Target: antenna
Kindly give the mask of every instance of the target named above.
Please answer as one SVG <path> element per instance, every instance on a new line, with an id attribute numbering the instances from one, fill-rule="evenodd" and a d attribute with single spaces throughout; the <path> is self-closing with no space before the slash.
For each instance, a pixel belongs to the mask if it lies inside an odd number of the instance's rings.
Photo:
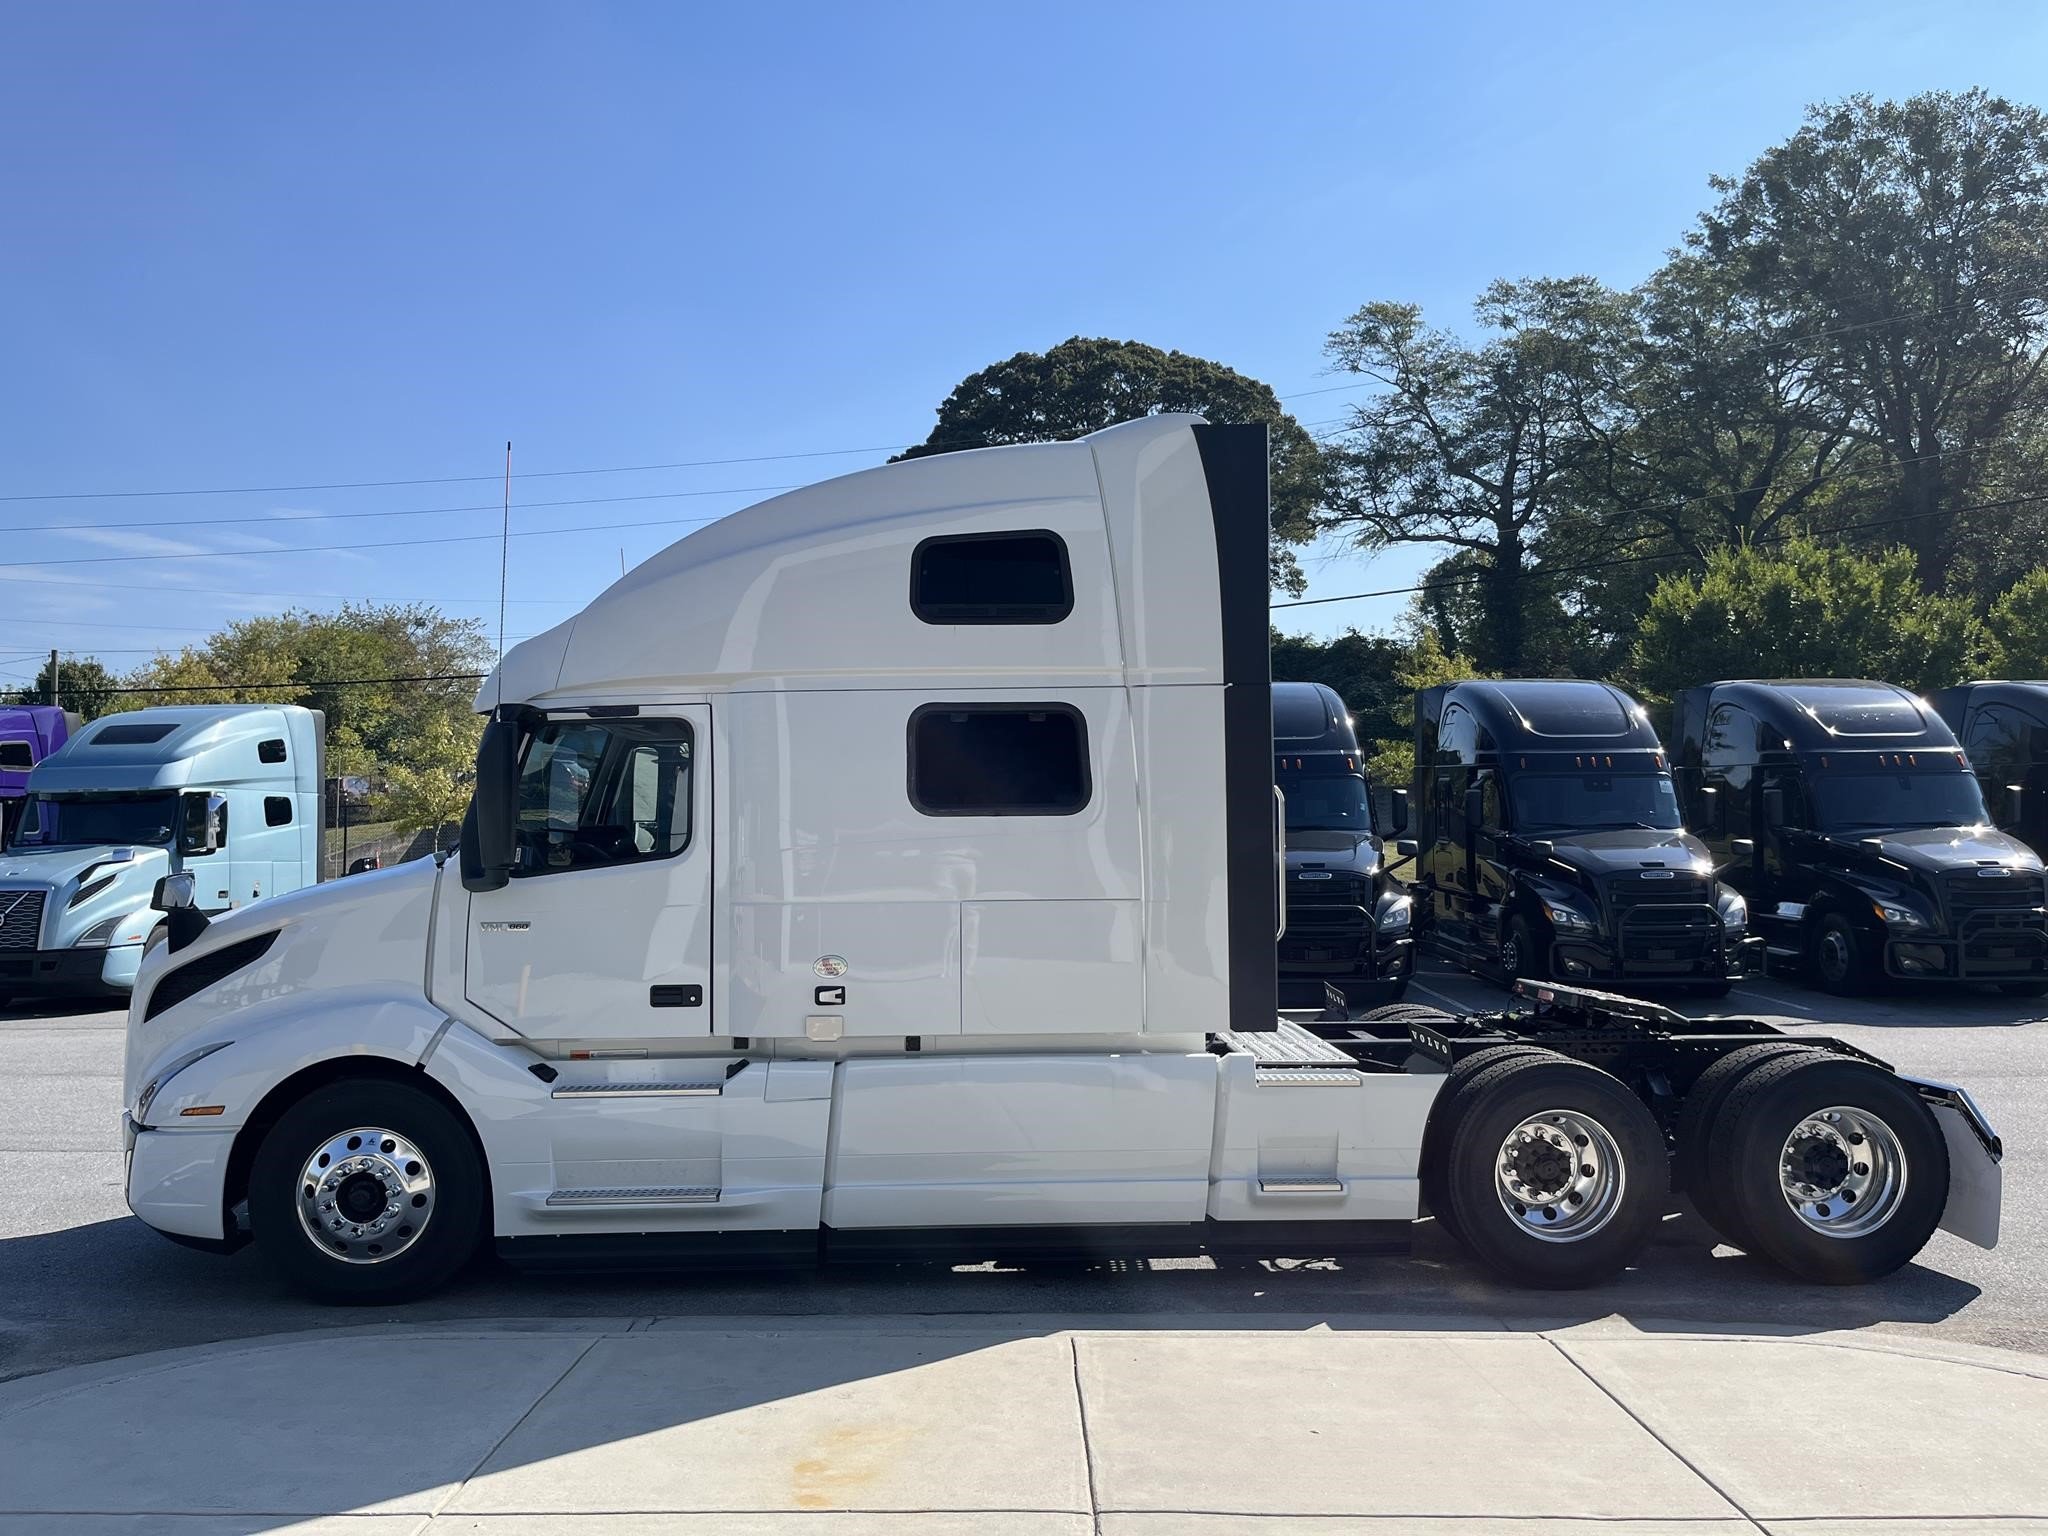
<path id="1" fill-rule="evenodd" d="M 508 439 L 506 446 L 503 499 L 503 519 L 501 529 L 501 570 L 497 646 L 497 664 L 494 670 L 495 682 L 493 708 L 494 717 L 502 701 L 507 595 L 509 564 L 509 527 L 512 444 Z"/>

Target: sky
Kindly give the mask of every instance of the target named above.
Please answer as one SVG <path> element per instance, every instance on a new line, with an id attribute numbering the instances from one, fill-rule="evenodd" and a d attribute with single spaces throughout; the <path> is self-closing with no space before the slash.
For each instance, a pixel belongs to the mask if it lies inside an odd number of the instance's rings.
<path id="1" fill-rule="evenodd" d="M 28 679 L 51 646 L 125 670 L 244 616 L 356 600 L 423 600 L 496 628 L 504 444 L 514 443 L 507 638 L 559 623 L 620 573 L 699 524 L 784 488 L 871 465 L 929 432 L 937 404 L 968 372 L 1078 334 L 1126 338 L 1209 356 L 1271 384 L 1312 431 L 1336 432 L 1359 391 L 1328 371 L 1323 338 L 1366 301 L 1403 299 L 1455 329 L 1492 278 L 1585 273 L 1625 285 L 1647 276 L 1711 198 L 1710 175 L 1738 173 L 1819 99 L 1977 86 L 2048 105 L 2048 7 L 1875 1 L 1852 5 L 867 5 L 7 6 L 0 22 L 0 681 Z M 1366 555 L 1331 544 L 1304 552 L 1312 599 L 1412 583 L 1427 551 Z M 1391 629 L 1407 601 L 1396 595 L 1277 612 L 1285 630 Z"/>

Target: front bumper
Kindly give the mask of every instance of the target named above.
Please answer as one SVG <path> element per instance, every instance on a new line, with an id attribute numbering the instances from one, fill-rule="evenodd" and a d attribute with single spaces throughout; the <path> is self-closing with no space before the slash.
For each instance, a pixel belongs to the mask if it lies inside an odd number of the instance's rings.
<path id="1" fill-rule="evenodd" d="M 0 995 L 31 996 L 94 995 L 124 995 L 131 989 L 138 969 L 143 945 L 131 944 L 115 946 L 0 953 Z"/>
<path id="2" fill-rule="evenodd" d="M 1764 974 L 1766 948 L 1761 935 L 1749 934 L 1731 942 L 1725 938 L 1697 958 L 1629 960 L 1618 957 L 1612 944 L 1603 937 L 1573 935 L 1557 939 L 1551 946 L 1549 974 L 1567 982 L 1599 980 L 1625 984 L 1632 988 L 1694 985 L 1732 981 Z"/>
<path id="3" fill-rule="evenodd" d="M 1883 948 L 1883 968 L 1887 976 L 1899 979 L 1928 979 L 2002 981 L 2048 980 L 2048 928 L 2036 915 L 1983 912 L 1964 919 L 1961 935 L 1888 935 Z"/>
<path id="4" fill-rule="evenodd" d="M 1406 976 L 1412 970 L 1414 943 L 1411 930 L 1404 930 L 1397 936 L 1381 936 L 1368 909 L 1357 905 L 1318 905 L 1290 902 L 1287 930 L 1278 942 L 1278 962 L 1281 979 L 1390 980 Z"/>
<path id="5" fill-rule="evenodd" d="M 226 1218 L 224 1190 L 236 1130 L 155 1129 L 139 1125 L 124 1111 L 123 1138 L 126 1149 L 124 1181 L 127 1206 L 143 1222 L 164 1235 L 184 1244 L 226 1248 L 237 1246 L 240 1234 L 230 1229 Z"/>

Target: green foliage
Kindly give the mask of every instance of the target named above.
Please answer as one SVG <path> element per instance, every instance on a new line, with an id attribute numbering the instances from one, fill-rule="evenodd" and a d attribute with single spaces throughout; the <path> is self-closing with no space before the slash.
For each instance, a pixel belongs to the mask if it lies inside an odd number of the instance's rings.
<path id="1" fill-rule="evenodd" d="M 1021 352 L 968 376 L 940 404 L 937 423 L 927 440 L 898 456 L 904 459 L 988 446 L 1067 439 L 1159 412 L 1192 412 L 1220 424 L 1264 422 L 1269 428 L 1272 518 L 1271 581 L 1275 588 L 1298 594 L 1307 585 L 1289 548 L 1312 539 L 1327 493 L 1328 469 L 1322 450 L 1266 385 L 1216 362 L 1131 341 L 1074 337 L 1041 353 Z"/>
<path id="2" fill-rule="evenodd" d="M 63 656 L 59 663 L 57 699 L 63 708 L 77 712 L 88 720 L 113 710 L 129 707 L 122 696 L 109 691 L 120 684 L 119 677 L 111 673 L 94 657 Z M 47 702 L 51 696 L 51 669 L 47 660 L 38 671 L 35 681 L 27 687 L 0 694 L 0 702 L 16 704 L 37 704 Z"/>
<path id="3" fill-rule="evenodd" d="M 426 716 L 418 732 L 396 746 L 397 757 L 384 768 L 385 791 L 379 801 L 379 813 L 404 836 L 458 822 L 467 808 L 482 718 L 467 712 L 459 715 L 443 711 Z"/>
<path id="4" fill-rule="evenodd" d="M 494 653 L 478 621 L 450 619 L 428 604 L 351 604 L 330 613 L 298 612 L 233 621 L 202 645 L 158 656 L 129 679 L 136 686 L 166 690 L 129 696 L 129 708 L 151 703 L 290 702 L 325 712 L 329 774 L 376 774 L 387 765 L 405 761 L 407 751 L 441 719 L 467 719 L 478 673 L 486 670 Z M 331 686 L 344 680 L 386 677 L 449 679 L 364 686 Z"/>
<path id="5" fill-rule="evenodd" d="M 1875 677 L 1923 690 L 1954 683 L 1967 673 L 1983 650 L 1983 629 L 1966 599 L 1922 591 L 1911 551 L 1897 548 L 1865 556 L 1802 538 L 1769 552 L 1752 549 L 1716 551 L 1701 574 L 1668 577 L 1657 586 L 1643 618 L 1634 652 L 1635 682 L 1648 699 L 1665 702 L 1685 687 L 1713 680 L 1749 677 Z"/>
<path id="6" fill-rule="evenodd" d="M 2048 565 L 2025 574 L 1992 604 L 1984 623 L 1989 637 L 1986 650 L 1987 674 L 2000 678 L 2048 679 Z"/>

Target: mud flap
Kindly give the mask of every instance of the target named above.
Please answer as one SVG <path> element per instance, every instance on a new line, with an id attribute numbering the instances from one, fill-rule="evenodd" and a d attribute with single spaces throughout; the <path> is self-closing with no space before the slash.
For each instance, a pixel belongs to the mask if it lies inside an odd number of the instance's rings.
<path id="1" fill-rule="evenodd" d="M 1995 1248 L 1999 1235 L 2002 1201 L 2002 1144 L 1967 1092 L 1954 1085 L 1900 1075 L 1915 1087 L 1932 1110 L 1945 1138 L 1950 1162 L 1949 1190 L 1939 1227 L 1983 1249 Z"/>

